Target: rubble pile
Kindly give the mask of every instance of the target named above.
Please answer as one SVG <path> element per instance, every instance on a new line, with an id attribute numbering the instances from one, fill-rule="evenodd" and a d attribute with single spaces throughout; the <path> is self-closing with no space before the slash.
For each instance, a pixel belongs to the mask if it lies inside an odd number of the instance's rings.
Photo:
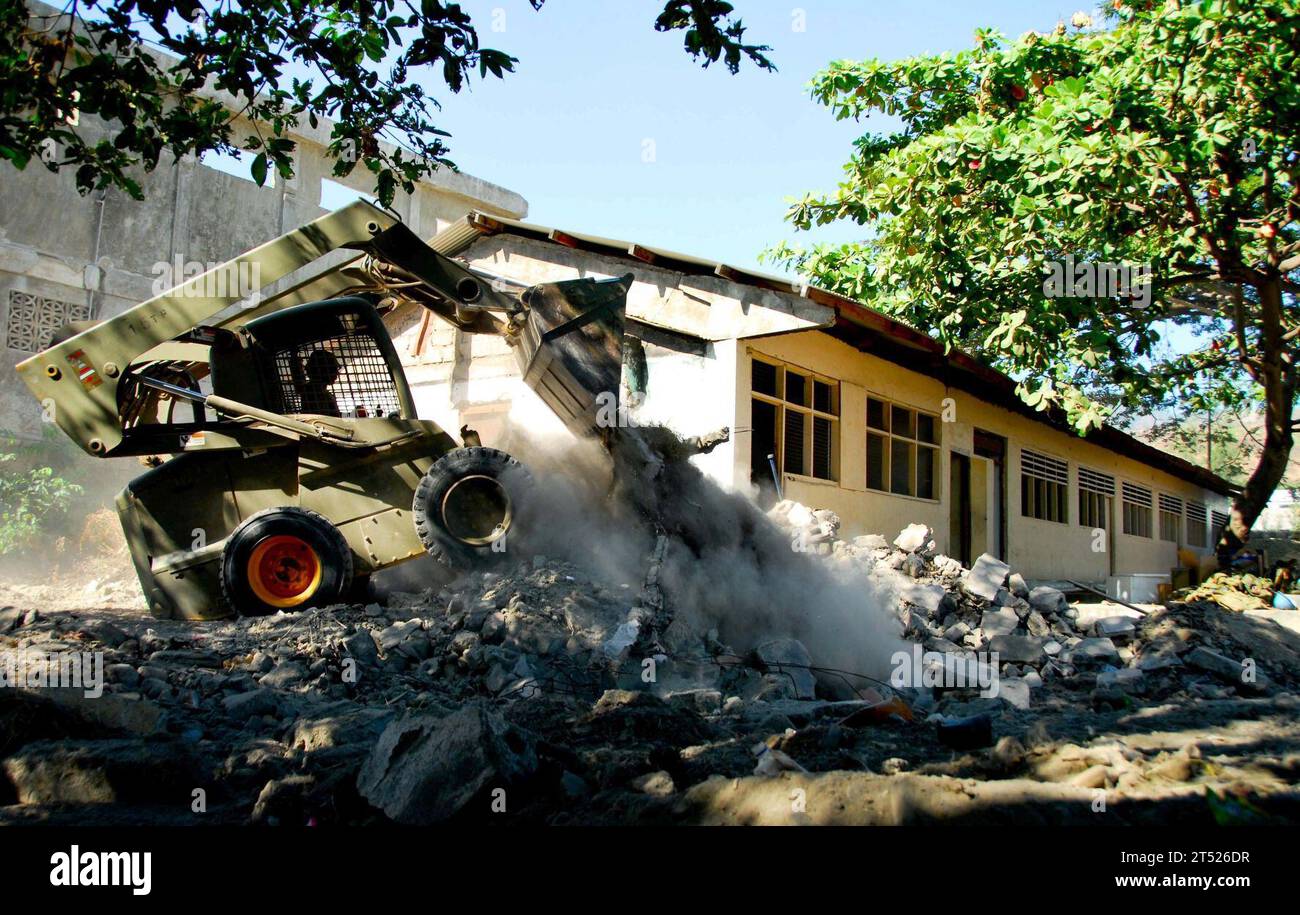
<path id="1" fill-rule="evenodd" d="M 909 806 L 881 802 L 881 784 L 900 778 L 931 802 L 965 810 L 986 784 L 1015 781 L 1019 797 L 1086 807 L 1098 786 L 1136 798 L 1192 798 L 1243 786 L 1268 811 L 1294 795 L 1294 764 L 1260 768 L 1238 754 L 1240 718 L 1267 729 L 1280 754 L 1299 738 L 1294 660 L 1300 641 L 1257 631 L 1258 621 L 1183 604 L 1135 619 L 1104 607 L 1073 607 L 1054 588 L 1031 588 L 1004 564 L 984 555 L 969 569 L 937 553 L 931 530 L 913 524 L 891 542 L 878 535 L 841 540 L 836 516 L 784 502 L 773 511 L 763 562 L 803 575 L 809 562 L 827 575 L 872 582 L 870 600 L 889 599 L 900 646 L 914 646 L 929 673 L 941 674 L 998 655 L 994 690 L 921 677 L 902 684 L 827 665 L 815 642 L 769 621 L 734 645 L 690 603 L 684 572 L 696 555 L 682 545 L 699 533 L 686 509 L 651 539 L 644 567 L 621 577 L 541 554 L 464 574 L 444 587 L 297 613 L 196 624 L 152 619 L 127 612 L 46 612 L 27 606 L 0 607 L 0 658 L 34 660 L 12 690 L 0 688 L 0 822 L 428 823 L 473 820 L 563 823 L 786 821 L 867 822 L 914 816 Z M 103 694 L 46 680 L 34 658 L 96 657 L 103 670 Z M 1170 733 L 1138 739 L 1137 707 L 1147 708 Z M 795 789 L 808 792 L 807 813 L 789 802 Z M 1150 805 L 1134 804 L 1132 817 L 1149 816 Z M 746 604 L 735 611 L 745 619 L 761 610 Z"/>
<path id="2" fill-rule="evenodd" d="M 1258 695 L 1275 688 L 1263 673 L 1242 664 L 1253 653 L 1248 645 L 1217 642 L 1211 635 L 1175 624 L 1179 611 L 1166 609 L 1147 614 L 1116 604 L 1072 605 L 1062 591 L 1050 586 L 1029 587 L 1024 578 L 994 556 L 982 554 L 970 569 L 936 551 L 932 529 L 920 523 L 907 526 L 891 543 L 878 534 L 839 539 L 840 520 L 833 512 L 811 509 L 788 500 L 777 504 L 768 514 L 798 544 L 834 563 L 867 568 L 873 576 L 888 578 L 899 598 L 896 610 L 904 635 L 927 652 L 924 662 L 939 680 L 943 671 L 997 662 L 997 701 L 1028 710 L 1050 685 L 1070 694 L 1084 689 L 1093 705 L 1124 707 L 1140 696 L 1168 699 Z M 1263 581 L 1252 576 L 1215 575 L 1204 587 L 1207 594 L 1249 596 Z M 1277 672 L 1292 683 L 1295 668 L 1283 664 Z M 929 708 L 928 697 L 922 696 L 919 705 Z M 1195 591 L 1187 599 L 1205 599 Z M 979 691 L 965 688 L 967 697 Z"/>

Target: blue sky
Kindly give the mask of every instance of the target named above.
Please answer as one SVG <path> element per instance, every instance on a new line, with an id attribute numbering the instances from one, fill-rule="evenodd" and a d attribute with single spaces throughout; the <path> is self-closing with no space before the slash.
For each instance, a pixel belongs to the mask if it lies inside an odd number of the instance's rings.
<path id="1" fill-rule="evenodd" d="M 702 71 L 681 48 L 681 33 L 658 34 L 652 27 L 663 0 L 550 0 L 538 13 L 524 0 L 471 0 L 461 3 L 478 25 L 482 43 L 519 57 L 516 72 L 501 80 L 489 79 L 456 96 L 431 81 L 428 87 L 445 106 L 433 121 L 451 133 L 452 158 L 463 170 L 521 193 L 530 202 L 530 221 L 567 229 L 638 241 L 738 265 L 780 272 L 757 261 L 762 248 L 795 234 L 783 220 L 786 198 L 835 186 L 862 124 L 836 121 L 807 95 L 807 81 L 834 59 L 886 58 L 970 47 L 975 28 L 989 25 L 1014 36 L 1029 29 L 1048 30 L 1088 3 L 1053 0 L 910 0 L 888 3 L 878 0 L 733 0 L 752 41 L 768 44 L 779 72 L 771 74 L 747 65 L 734 77 L 718 64 Z M 849 240 L 861 235 L 855 226 L 832 226 L 804 239 Z M 801 9 L 804 31 L 796 30 Z"/>

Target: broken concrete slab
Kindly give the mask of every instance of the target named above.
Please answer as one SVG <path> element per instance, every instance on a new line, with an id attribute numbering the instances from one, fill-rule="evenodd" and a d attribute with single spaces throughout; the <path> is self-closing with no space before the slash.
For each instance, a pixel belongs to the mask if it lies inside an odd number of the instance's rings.
<path id="1" fill-rule="evenodd" d="M 1082 630 L 1087 630 L 1100 620 L 1110 618 L 1125 618 L 1136 621 L 1143 618 L 1143 614 L 1136 610 L 1111 602 L 1097 602 L 1093 603 L 1081 602 L 1071 605 L 1076 613 L 1076 625 Z"/>
<path id="2" fill-rule="evenodd" d="M 1131 639 L 1136 634 L 1136 627 L 1131 619 L 1120 616 L 1113 616 L 1100 619 L 1095 623 L 1095 629 L 1097 636 L 1123 640 Z"/>
<path id="3" fill-rule="evenodd" d="M 1096 686 L 1103 689 L 1118 688 L 1123 690 L 1127 693 L 1141 693 L 1145 687 L 1145 675 L 1142 670 L 1134 668 L 1124 668 L 1122 669 L 1102 671 L 1097 677 Z"/>
<path id="4" fill-rule="evenodd" d="M 913 523 L 904 528 L 894 540 L 894 545 L 905 552 L 915 552 L 920 551 L 928 545 L 933 546 L 933 530 L 925 524 Z"/>
<path id="5" fill-rule="evenodd" d="M 508 788 L 522 785 L 539 769 L 533 736 L 507 722 L 484 702 L 475 702 L 444 718 L 422 715 L 406 717 L 388 724 L 357 776 L 359 794 L 398 824 L 425 825 L 444 822 L 467 808 L 476 799 L 483 800 L 482 813 L 490 811 L 489 800 L 480 796 L 490 788 Z"/>
<path id="6" fill-rule="evenodd" d="M 1097 668 L 1108 664 L 1117 665 L 1120 661 L 1119 653 L 1111 639 L 1099 637 L 1082 639 L 1074 646 L 1061 654 L 1061 658 L 1065 663 L 1082 668 Z"/>
<path id="7" fill-rule="evenodd" d="M 300 719 L 293 724 L 288 743 L 294 748 L 311 753 L 357 743 L 366 743 L 376 740 L 395 715 L 390 709 L 358 708 L 343 705 L 330 713 Z"/>
<path id="8" fill-rule="evenodd" d="M 1045 615 L 1053 616 L 1065 613 L 1069 608 L 1069 603 L 1062 591 L 1049 586 L 1040 586 L 1032 589 L 1027 598 L 1032 608 Z"/>
<path id="9" fill-rule="evenodd" d="M 757 657 L 766 668 L 789 679 L 793 687 L 796 699 L 810 700 L 815 698 L 816 680 L 814 673 L 810 668 L 813 662 L 810 654 L 802 643 L 792 638 L 782 638 L 760 644 L 755 650 Z"/>
<path id="10" fill-rule="evenodd" d="M 931 616 L 937 614 L 947 595 L 947 590 L 938 584 L 911 582 L 901 589 L 900 594 L 903 600 L 924 610 Z"/>
<path id="11" fill-rule="evenodd" d="M 962 587 L 966 592 L 992 603 L 1005 582 L 1010 571 L 1008 564 L 986 553 L 980 556 L 971 569 L 962 580 Z"/>
<path id="12" fill-rule="evenodd" d="M 1015 612 L 1009 609 L 1004 608 L 996 610 L 987 610 L 982 613 L 980 624 L 980 629 L 987 640 L 999 636 L 1008 635 L 1015 631 L 1019 624 L 1019 618 Z"/>
<path id="13" fill-rule="evenodd" d="M 1031 707 L 1031 700 L 1030 695 L 1031 685 L 1027 679 L 1021 678 L 1000 678 L 998 682 L 998 690 L 997 697 L 1017 709 L 1026 710 Z"/>
<path id="14" fill-rule="evenodd" d="M 369 629 L 361 629 L 343 641 L 343 648 L 354 660 L 363 665 L 372 666 L 377 665 L 379 661 L 379 649 Z"/>
<path id="15" fill-rule="evenodd" d="M 277 715 L 279 711 L 279 701 L 271 689 L 259 688 L 254 690 L 229 696 L 222 701 L 225 710 L 232 720 L 242 721 L 254 716 L 269 715 Z"/>
<path id="16" fill-rule="evenodd" d="M 1250 659 L 1238 661 L 1203 646 L 1197 646 L 1182 656 L 1183 663 L 1209 673 L 1248 692 L 1266 692 L 1271 689 L 1271 685 L 1263 673 L 1258 671 L 1254 662 Z"/>
<path id="17" fill-rule="evenodd" d="M 1004 634 L 993 637 L 989 642 L 987 650 L 997 654 L 1000 663 L 1030 664 L 1040 664 L 1044 658 L 1043 648 L 1047 640 L 1041 637 L 1012 634 Z"/>

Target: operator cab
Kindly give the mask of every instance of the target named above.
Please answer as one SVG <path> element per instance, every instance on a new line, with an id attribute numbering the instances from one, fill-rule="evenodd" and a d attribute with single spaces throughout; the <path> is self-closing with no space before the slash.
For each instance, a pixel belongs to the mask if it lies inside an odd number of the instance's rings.
<path id="1" fill-rule="evenodd" d="M 143 383 L 145 378 L 204 396 L 211 394 L 285 416 L 343 419 L 387 418 L 414 419 L 416 414 L 397 353 L 371 296 L 350 296 L 291 307 L 253 320 L 239 328 L 201 326 L 144 354 L 130 366 L 118 390 L 119 413 L 125 438 L 117 453 L 150 454 L 188 450 L 198 433 L 227 431 L 243 424 L 223 417 L 211 408 Z"/>

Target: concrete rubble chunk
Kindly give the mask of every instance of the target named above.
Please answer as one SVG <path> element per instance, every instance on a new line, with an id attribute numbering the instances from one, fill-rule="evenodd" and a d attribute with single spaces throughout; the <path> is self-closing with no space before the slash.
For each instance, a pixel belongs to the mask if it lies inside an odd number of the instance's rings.
<path id="1" fill-rule="evenodd" d="M 946 629 L 943 634 L 944 639 L 952 643 L 960 644 L 966 635 L 971 632 L 970 626 L 964 622 L 959 621 Z"/>
<path id="2" fill-rule="evenodd" d="M 963 573 L 964 569 L 960 562 L 957 559 L 940 554 L 935 556 L 932 563 L 936 572 L 940 575 L 952 578 L 959 576 Z"/>
<path id="3" fill-rule="evenodd" d="M 1039 611 L 1035 610 L 1031 610 L 1025 617 L 1025 622 L 1026 628 L 1031 635 L 1041 637 L 1046 637 L 1050 635 L 1052 630 L 1050 625 Z"/>
<path id="4" fill-rule="evenodd" d="M 394 649 L 415 632 L 421 630 L 421 624 L 418 618 L 406 621 L 394 623 L 380 632 L 378 638 L 380 649 L 386 653 Z"/>
<path id="5" fill-rule="evenodd" d="M 1144 687 L 1145 674 L 1142 670 L 1134 668 L 1125 668 L 1114 670 L 1105 670 L 1098 674 L 1096 682 L 1097 687 L 1104 689 L 1117 688 L 1129 693 L 1140 693 Z"/>
<path id="6" fill-rule="evenodd" d="M 1001 634 L 989 640 L 988 651 L 997 653 L 999 662 L 1021 664 L 1040 664 L 1044 659 L 1043 647 L 1047 641 L 1040 637 L 1012 634 Z"/>
<path id="7" fill-rule="evenodd" d="M 1112 639 L 1131 639 L 1135 634 L 1136 628 L 1132 620 L 1122 616 L 1115 616 L 1101 619 L 1096 622 L 1095 627 L 1096 634 L 1100 637 L 1108 637 Z"/>
<path id="8" fill-rule="evenodd" d="M 1071 609 L 1075 614 L 1075 622 L 1082 630 L 1086 630 L 1102 619 L 1125 618 L 1136 621 L 1142 618 L 1142 613 L 1111 602 L 1101 602 L 1099 603 L 1083 603 L 1074 605 Z"/>
<path id="9" fill-rule="evenodd" d="M 1181 657 L 1184 663 L 1197 669 L 1205 671 L 1248 692 L 1264 692 L 1270 690 L 1270 685 L 1264 675 L 1256 670 L 1253 663 L 1244 663 L 1202 646 L 1197 646 Z"/>
<path id="10" fill-rule="evenodd" d="M 1014 611 L 1003 608 L 996 610 L 987 610 L 983 612 L 980 622 L 980 628 L 986 638 L 990 639 L 997 636 L 1008 635 L 1015 631 L 1019 623 L 1019 619 Z"/>
<path id="11" fill-rule="evenodd" d="M 484 702 L 475 702 L 446 717 L 408 716 L 388 724 L 357 776 L 358 793 L 394 821 L 405 825 L 426 825 L 444 822 L 467 808 L 476 799 L 482 800 L 482 813 L 490 811 L 488 800 L 480 797 L 488 788 L 520 786 L 535 774 L 539 766 L 533 736 L 507 722 Z"/>
<path id="12" fill-rule="evenodd" d="M 276 689 L 288 689 L 302 682 L 307 676 L 307 670 L 303 665 L 296 662 L 286 661 L 279 664 L 269 672 L 263 675 L 260 681 L 260 686 Z"/>
<path id="13" fill-rule="evenodd" d="M 262 688 L 242 693 L 237 693 L 224 699 L 223 705 L 227 714 L 236 721 L 241 721 L 255 716 L 279 714 L 279 703 L 273 690 Z"/>
<path id="14" fill-rule="evenodd" d="M 1040 586 L 1032 589 L 1029 593 L 1027 598 L 1032 608 L 1047 616 L 1054 616 L 1064 613 L 1069 607 L 1069 603 L 1064 594 L 1058 589 L 1048 586 Z"/>
<path id="15" fill-rule="evenodd" d="M 22 611 L 12 607 L 0 608 L 0 634 L 5 634 L 17 628 L 23 616 Z"/>
<path id="16" fill-rule="evenodd" d="M 905 552 L 917 552 L 923 550 L 928 544 L 932 546 L 933 532 L 931 528 L 925 524 L 913 523 L 904 528 L 894 540 L 894 545 Z"/>
<path id="17" fill-rule="evenodd" d="M 367 665 L 376 665 L 379 660 L 379 650 L 369 630 L 361 629 L 343 641 L 343 646 L 347 653 L 360 664 Z"/>
<path id="18" fill-rule="evenodd" d="M 368 708 L 350 709 L 342 708 L 338 712 L 317 717 L 302 718 L 295 722 L 289 740 L 290 746 L 308 753 L 359 743 L 367 743 L 376 739 L 395 715 L 391 710 Z"/>
<path id="19" fill-rule="evenodd" d="M 980 556 L 961 582 L 965 592 L 993 603 L 1010 570 L 1008 564 L 986 553 Z"/>
<path id="20" fill-rule="evenodd" d="M 677 790 L 671 775 L 666 771 L 660 770 L 640 776 L 633 780 L 632 787 L 642 793 L 655 797 L 669 797 Z"/>
<path id="21" fill-rule="evenodd" d="M 1108 638 L 1096 637 L 1083 639 L 1077 644 L 1062 653 L 1061 658 L 1065 663 L 1082 668 L 1096 668 L 1105 665 L 1117 665 L 1120 661 L 1119 654 L 1112 640 Z"/>
<path id="22" fill-rule="evenodd" d="M 1026 710 L 1031 707 L 1031 685 L 1026 678 L 1009 678 L 1003 677 L 998 682 L 998 692 L 997 697 L 1017 709 Z"/>
<path id="23" fill-rule="evenodd" d="M 1144 652 L 1139 656 L 1137 665 L 1140 670 L 1147 671 L 1155 671 L 1183 667 L 1183 662 L 1175 651 L 1166 649 L 1155 649 Z"/>
<path id="24" fill-rule="evenodd" d="M 901 597 L 907 602 L 923 609 L 931 616 L 937 613 L 948 592 L 941 585 L 917 582 L 913 582 L 906 585 L 901 591 Z"/>
<path id="25" fill-rule="evenodd" d="M 769 670 L 789 679 L 794 689 L 795 698 L 807 700 L 815 698 L 816 679 L 813 671 L 809 669 L 813 663 L 811 656 L 805 646 L 794 638 L 782 638 L 760 644 L 755 650 L 757 657 Z"/>

